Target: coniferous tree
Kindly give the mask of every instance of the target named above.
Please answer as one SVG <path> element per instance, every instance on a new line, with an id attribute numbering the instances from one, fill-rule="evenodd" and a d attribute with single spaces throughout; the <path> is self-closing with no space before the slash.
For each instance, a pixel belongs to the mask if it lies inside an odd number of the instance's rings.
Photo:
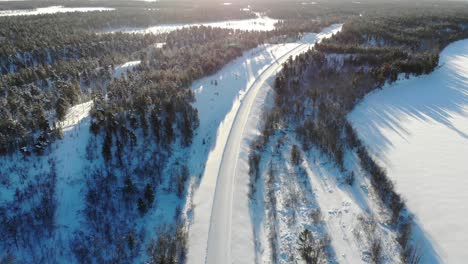
<path id="1" fill-rule="evenodd" d="M 145 198 L 148 205 L 148 207 L 152 207 L 154 200 L 155 196 L 154 194 L 154 190 L 151 184 L 147 184 L 145 188 L 144 193 Z"/>
<path id="2" fill-rule="evenodd" d="M 293 145 L 293 146 L 291 150 L 291 160 L 292 164 L 297 165 L 299 165 L 301 161 L 301 156 L 299 148 L 297 145 Z"/>
<path id="3" fill-rule="evenodd" d="M 155 140 L 158 145 L 161 141 L 161 122 L 159 118 L 156 110 L 153 110 L 151 113 L 151 121 L 153 132 L 155 139 Z"/>
<path id="4" fill-rule="evenodd" d="M 188 115 L 187 111 L 184 111 L 182 133 L 183 138 L 182 139 L 184 146 L 189 146 L 192 142 L 193 132 L 192 123 L 189 116 Z"/>
<path id="5" fill-rule="evenodd" d="M 175 137 L 173 127 L 171 122 L 168 117 L 167 119 L 166 117 L 164 124 L 166 140 L 166 145 L 168 145 L 172 143 Z"/>
<path id="6" fill-rule="evenodd" d="M 59 98 L 57 101 L 55 110 L 57 114 L 57 117 L 58 119 L 63 121 L 64 120 L 68 109 L 70 105 L 69 104 L 67 100 L 63 97 L 59 97 Z"/>
<path id="7" fill-rule="evenodd" d="M 111 147 L 112 149 L 112 136 L 110 132 L 106 132 L 102 148 L 102 154 L 105 161 L 107 162 L 111 160 L 112 156 Z"/>
<path id="8" fill-rule="evenodd" d="M 136 187 L 135 187 L 131 178 L 132 177 L 126 176 L 124 181 L 124 185 L 122 190 L 124 198 L 124 200 L 128 202 L 128 201 L 132 200 L 132 198 L 134 194 L 136 191 Z"/>
<path id="9" fill-rule="evenodd" d="M 299 251 L 304 261 L 308 264 L 318 264 L 320 261 L 322 257 L 323 252 L 323 248 L 320 242 L 315 240 L 311 231 L 306 229 L 305 230 L 301 232 L 298 239 Z"/>
<path id="10" fill-rule="evenodd" d="M 147 210 L 147 206 L 145 202 L 142 198 L 138 198 L 137 204 L 138 210 L 139 211 L 141 215 L 144 215 L 145 214 Z"/>

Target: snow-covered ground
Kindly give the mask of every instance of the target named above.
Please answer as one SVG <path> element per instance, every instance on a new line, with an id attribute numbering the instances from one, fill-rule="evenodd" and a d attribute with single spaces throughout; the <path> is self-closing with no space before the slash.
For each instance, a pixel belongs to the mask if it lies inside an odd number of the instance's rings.
<path id="1" fill-rule="evenodd" d="M 263 17 L 259 15 L 257 18 L 250 19 L 236 20 L 221 21 L 217 22 L 203 23 L 175 24 L 167 24 L 161 25 L 145 28 L 126 28 L 114 29 L 106 32 L 109 33 L 115 32 L 134 33 L 140 33 L 142 34 L 151 33 L 155 34 L 168 33 L 175 30 L 194 26 L 208 26 L 221 28 L 242 30 L 263 31 L 270 31 L 275 29 L 275 24 L 279 21 L 268 17 Z"/>
<path id="2" fill-rule="evenodd" d="M 395 241 L 395 235 L 389 226 L 384 224 L 387 216 L 372 191 L 369 181 L 361 170 L 356 155 L 347 150 L 345 155 L 346 169 L 356 174 L 353 186 L 344 183 L 344 175 L 329 158 L 316 148 L 301 153 L 302 161 L 298 166 L 292 164 L 290 160 L 291 146 L 296 145 L 300 146 L 300 142 L 296 140 L 294 131 L 283 131 L 273 136 L 266 148 L 268 150 L 262 154 L 262 161 L 260 165 L 261 176 L 259 182 L 256 186 L 255 201 L 252 211 L 254 218 L 257 249 L 257 258 L 255 263 L 271 263 L 274 254 L 278 263 L 302 263 L 298 247 L 298 234 L 305 229 L 312 231 L 315 238 L 320 238 L 328 244 L 325 255 L 328 261 L 323 263 L 370 263 L 370 242 L 376 237 L 383 245 L 381 258 L 379 263 L 397 263 L 398 255 L 398 246 Z M 269 175 L 270 165 L 273 172 L 273 177 Z M 273 202 L 271 196 L 275 197 Z M 274 249 L 271 243 L 275 244 Z"/>
<path id="3" fill-rule="evenodd" d="M 69 109 L 65 117 L 65 121 L 59 122 L 59 124 L 64 132 L 68 132 L 67 131 L 72 129 L 84 119 L 88 117 L 90 109 L 92 108 L 93 103 L 92 101 L 88 101 L 74 106 Z"/>
<path id="4" fill-rule="evenodd" d="M 67 243 L 72 236 L 73 232 L 80 227 L 81 211 L 84 207 L 85 191 L 85 182 L 83 176 L 85 170 L 86 148 L 90 134 L 90 124 L 89 111 L 93 104 L 92 100 L 72 107 L 69 111 L 63 124 L 64 138 L 56 142 L 52 147 L 53 151 L 51 156 L 57 161 L 57 175 L 56 196 L 58 203 L 56 214 L 57 236 L 57 240 Z M 62 261 L 69 262 L 72 258 L 67 251 L 70 247 L 66 246 L 61 248 L 65 250 Z"/>
<path id="5" fill-rule="evenodd" d="M 191 167 L 203 176 L 193 198 L 193 218 L 189 233 L 189 242 L 188 263 L 253 263 L 255 256 L 253 229 L 250 217 L 248 197 L 248 174 L 247 153 L 250 140 L 255 136 L 260 116 L 260 110 L 269 89 L 267 82 L 281 67 L 281 63 L 291 56 L 304 52 L 317 41 L 339 30 L 342 25 L 333 25 L 319 34 L 309 34 L 296 43 L 265 45 L 249 52 L 226 67 L 216 75 L 197 81 L 193 86 L 197 100 L 194 106 L 199 110 L 200 126 L 193 143 Z"/>
<path id="6" fill-rule="evenodd" d="M 2 205 L 12 200 L 16 188 L 22 189 L 27 184 L 34 184 L 34 177 L 50 170 L 50 162 L 53 160 L 56 166 L 57 178 L 55 189 L 55 197 L 58 202 L 55 217 L 55 223 L 56 231 L 51 239 L 47 242 L 42 241 L 35 246 L 40 247 L 46 245 L 55 249 L 54 255 L 56 261 L 63 262 L 68 262 L 72 259 L 68 244 L 73 233 L 80 225 L 80 210 L 84 208 L 84 182 L 83 175 L 87 143 L 90 136 L 89 125 L 89 111 L 92 105 L 92 100 L 75 106 L 69 109 L 64 121 L 60 124 L 63 128 L 64 135 L 62 140 L 58 140 L 51 145 L 49 155 L 24 157 L 18 153 L 6 158 L 0 159 L 0 167 L 6 171 L 10 171 L 9 180 L 12 184 L 0 185 L 0 200 Z M 25 172 L 11 170 L 11 168 L 26 168 Z M 24 251 L 15 252 L 21 254 L 26 254 L 29 250 L 23 248 Z M 46 249 L 39 249 L 40 252 L 47 252 L 50 248 Z M 25 259 L 29 259 L 31 256 L 22 255 Z"/>
<path id="7" fill-rule="evenodd" d="M 50 7 L 22 10 L 6 10 L 0 11 L 0 16 L 14 16 L 33 15 L 52 14 L 56 13 L 79 12 L 103 11 L 110 11 L 115 10 L 114 8 L 98 7 L 86 7 L 72 8 L 61 6 L 50 6 Z"/>
<path id="8" fill-rule="evenodd" d="M 451 44 L 440 55 L 440 67 L 428 75 L 401 80 L 369 95 L 359 104 L 349 116 L 360 137 L 388 171 L 388 175 L 395 181 L 397 189 L 407 201 L 408 209 L 415 214 L 417 222 L 430 241 L 424 249 L 425 255 L 422 263 L 434 263 L 439 256 L 444 263 L 465 263 L 468 258 L 468 227 L 466 219 L 468 215 L 468 123 L 468 39 Z M 435 256 L 432 250 L 432 245 L 435 249 Z"/>
<path id="9" fill-rule="evenodd" d="M 120 78 L 122 75 L 127 73 L 128 71 L 133 72 L 137 66 L 142 62 L 138 60 L 139 61 L 133 61 L 127 62 L 123 64 L 116 66 L 114 70 L 113 77 L 116 78 Z"/>

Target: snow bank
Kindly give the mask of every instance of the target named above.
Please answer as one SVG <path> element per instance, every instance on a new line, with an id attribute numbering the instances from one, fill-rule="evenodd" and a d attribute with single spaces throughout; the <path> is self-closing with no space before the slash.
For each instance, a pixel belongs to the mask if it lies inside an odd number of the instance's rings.
<path id="1" fill-rule="evenodd" d="M 378 159 L 388 169 L 388 174 L 396 183 L 397 191 L 402 193 L 407 202 L 410 211 L 416 215 L 416 220 L 431 239 L 432 244 L 444 263 L 464 263 L 468 257 L 466 246 L 468 242 L 468 226 L 465 220 L 468 216 L 468 166 L 467 162 L 468 152 L 468 39 L 451 44 L 440 55 L 440 67 L 429 75 L 399 81 L 367 96 L 348 117 L 358 131 L 360 137 Z M 433 263 L 438 257 L 431 252 L 431 243 L 426 243 L 424 263 Z"/>
<path id="2" fill-rule="evenodd" d="M 114 8 L 96 7 L 90 7 L 70 8 L 62 6 L 50 6 L 50 7 L 22 10 L 8 10 L 0 11 L 0 16 L 14 16 L 33 15 L 37 15 L 50 14 L 59 13 L 76 12 L 80 12 L 103 11 L 110 11 L 115 10 Z"/>

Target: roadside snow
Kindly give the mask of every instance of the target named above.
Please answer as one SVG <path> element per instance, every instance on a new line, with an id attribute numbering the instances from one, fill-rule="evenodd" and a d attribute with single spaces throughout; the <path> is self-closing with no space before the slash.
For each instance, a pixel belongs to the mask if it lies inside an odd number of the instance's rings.
<path id="1" fill-rule="evenodd" d="M 220 73 L 196 82 L 193 87 L 197 99 L 195 105 L 199 112 L 200 120 L 200 127 L 193 143 L 191 167 L 203 175 L 199 186 L 193 198 L 193 205 L 194 209 L 192 223 L 189 233 L 189 240 L 188 263 L 253 263 L 255 257 L 254 240 L 248 200 L 248 169 L 246 148 L 257 128 L 257 123 L 260 119 L 258 113 L 251 111 L 262 106 L 264 100 L 257 100 L 257 95 L 265 98 L 269 87 L 266 82 L 271 77 L 281 68 L 281 64 L 288 58 L 305 51 L 317 41 L 332 34 L 340 29 L 340 24 L 325 29 L 321 34 L 310 34 L 300 41 L 286 44 L 268 45 L 255 49 L 224 68 Z M 256 121 L 249 121 L 253 113 Z M 215 79 L 218 85 L 212 85 Z M 206 167 L 199 166 L 206 163 Z M 249 132 L 250 139 L 246 138 Z"/>
<path id="2" fill-rule="evenodd" d="M 416 221 L 431 240 L 424 248 L 425 255 L 422 263 L 433 263 L 438 261 L 437 253 L 444 263 L 464 263 L 468 257 L 466 246 L 468 242 L 468 226 L 466 222 L 468 215 L 468 158 L 468 39 L 450 44 L 440 55 L 440 67 L 429 75 L 401 80 L 367 96 L 354 110 L 349 116 L 360 137 L 383 165 L 387 168 L 389 176 L 395 181 L 397 189 L 406 198 L 409 210 L 415 214 Z M 432 250 L 431 242 L 435 248 L 436 254 Z"/>
<path id="3" fill-rule="evenodd" d="M 50 14 L 59 13 L 76 12 L 80 12 L 103 11 L 110 11 L 115 10 L 114 8 L 96 7 L 88 7 L 72 8 L 61 6 L 52 6 L 48 7 L 34 9 L 16 10 L 8 10 L 0 11 L 0 16 L 14 16 L 33 15 L 37 15 Z"/>

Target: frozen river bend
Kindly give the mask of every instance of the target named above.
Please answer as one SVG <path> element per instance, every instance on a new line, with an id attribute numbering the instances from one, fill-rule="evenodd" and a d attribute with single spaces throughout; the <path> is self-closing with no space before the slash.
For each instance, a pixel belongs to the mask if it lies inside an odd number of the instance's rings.
<path id="1" fill-rule="evenodd" d="M 415 214 L 416 220 L 432 241 L 432 245 L 443 263 L 464 263 L 468 257 L 468 226 L 466 220 L 468 216 L 468 126 L 468 39 L 453 43 L 443 50 L 440 56 L 439 67 L 429 75 L 401 80 L 367 96 L 349 116 L 360 137 L 371 151 L 388 171 L 388 175 L 392 178 L 398 190 L 407 201 L 409 210 Z"/>

